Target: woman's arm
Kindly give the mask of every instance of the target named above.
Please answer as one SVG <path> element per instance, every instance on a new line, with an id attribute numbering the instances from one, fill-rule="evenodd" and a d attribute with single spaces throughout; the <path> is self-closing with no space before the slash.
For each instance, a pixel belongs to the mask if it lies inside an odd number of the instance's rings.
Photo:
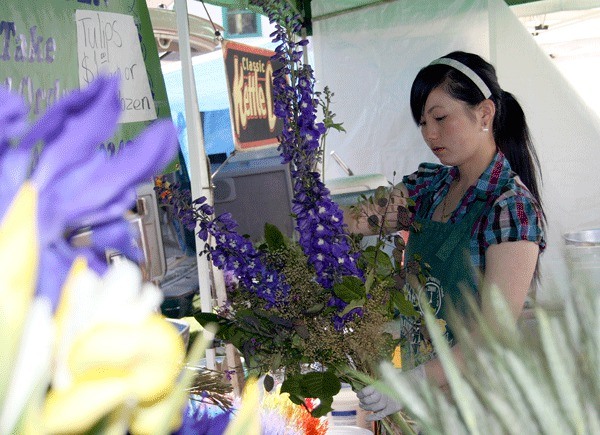
<path id="1" fill-rule="evenodd" d="M 492 286 L 496 286 L 504 297 L 513 315 L 512 321 L 516 322 L 522 311 L 523 306 L 532 281 L 539 253 L 539 245 L 530 241 L 515 241 L 491 245 L 486 252 L 486 270 L 481 288 L 482 308 L 484 318 L 503 323 L 512 319 L 496 319 L 489 302 L 489 290 Z M 440 386 L 446 385 L 447 381 L 439 360 L 435 358 L 424 365 L 426 376 Z M 459 366 L 463 366 L 463 357 L 459 344 L 452 348 L 454 358 Z"/>
<path id="2" fill-rule="evenodd" d="M 512 311 L 515 321 L 520 315 L 527 295 L 531 285 L 540 250 L 539 245 L 531 241 L 505 242 L 489 246 L 486 252 L 486 269 L 482 289 L 482 308 L 484 316 L 490 313 L 490 304 L 488 303 L 489 291 L 485 291 L 493 286 L 498 287 Z"/>
<path id="3" fill-rule="evenodd" d="M 379 233 L 381 226 L 379 220 L 374 226 L 370 216 L 376 216 L 380 220 L 383 215 L 384 217 L 383 228 L 386 233 L 393 232 L 398 230 L 398 206 L 407 207 L 408 192 L 405 186 L 401 182 L 392 189 L 388 204 L 384 206 L 366 203 L 350 207 L 344 206 L 340 207 L 344 215 L 344 221 L 347 225 L 350 233 L 369 235 L 374 235 Z"/>

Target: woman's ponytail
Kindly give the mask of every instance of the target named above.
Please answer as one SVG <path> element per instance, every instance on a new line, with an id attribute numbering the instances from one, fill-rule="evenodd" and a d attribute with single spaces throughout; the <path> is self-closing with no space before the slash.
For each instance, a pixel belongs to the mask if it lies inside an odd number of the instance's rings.
<path id="1" fill-rule="evenodd" d="M 537 174 L 541 174 L 539 161 L 531 140 L 524 112 L 518 102 L 511 93 L 502 90 L 499 97 L 494 95 L 493 99 L 496 105 L 496 114 L 493 126 L 494 138 L 498 147 L 507 158 L 513 171 L 518 174 L 520 178 L 541 206 L 541 194 L 538 184 Z"/>

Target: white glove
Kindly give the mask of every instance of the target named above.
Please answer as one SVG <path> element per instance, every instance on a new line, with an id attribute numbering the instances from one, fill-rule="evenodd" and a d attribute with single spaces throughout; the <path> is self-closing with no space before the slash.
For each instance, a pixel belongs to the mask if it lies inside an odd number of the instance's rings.
<path id="1" fill-rule="evenodd" d="M 400 404 L 399 404 L 388 396 L 379 392 L 371 385 L 369 385 L 360 390 L 357 394 L 359 401 L 359 406 L 364 410 L 374 412 L 365 417 L 365 421 L 373 421 L 380 420 L 389 415 L 399 412 L 402 408 Z"/>
<path id="2" fill-rule="evenodd" d="M 356 393 L 359 400 L 359 406 L 364 410 L 374 412 L 365 418 L 366 421 L 372 421 L 381 420 L 387 416 L 399 412 L 403 407 L 393 399 L 377 390 L 372 385 L 368 385 Z M 420 380 L 425 379 L 425 373 L 424 368 L 422 365 L 405 373 L 402 374 L 412 380 Z"/>

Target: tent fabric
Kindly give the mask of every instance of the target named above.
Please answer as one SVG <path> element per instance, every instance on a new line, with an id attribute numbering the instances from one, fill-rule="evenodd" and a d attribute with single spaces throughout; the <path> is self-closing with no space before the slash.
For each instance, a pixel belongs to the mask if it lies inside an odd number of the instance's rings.
<path id="1" fill-rule="evenodd" d="M 320 2 L 316 0 L 308 0 L 311 5 L 312 10 L 312 18 L 316 20 L 345 11 L 356 11 L 366 7 L 376 6 L 380 4 L 393 2 L 398 0 L 329 0 L 325 2 Z M 260 13 L 261 9 L 250 4 L 250 0 L 198 0 L 210 4 L 223 7 L 247 9 Z M 546 0 L 542 1 L 538 0 L 505 0 L 508 5 L 517 5 L 540 2 L 542 3 L 547 2 L 557 3 L 576 2 L 580 4 L 592 3 L 598 0 Z M 306 0 L 280 0 L 296 5 L 306 1 Z M 319 4 L 319 9 L 315 14 L 314 7 L 315 3 Z"/>
<path id="2" fill-rule="evenodd" d="M 512 3 L 509 1 L 506 3 L 515 5 L 513 10 L 520 16 L 527 15 L 536 15 L 562 11 L 586 10 L 600 7 L 600 0 L 541 0 L 533 2 L 529 1 L 522 3 Z"/>
<path id="3" fill-rule="evenodd" d="M 223 58 L 221 51 L 197 57 L 193 66 L 199 108 L 200 112 L 210 113 L 214 111 L 221 114 L 225 111 L 228 118 L 229 105 Z M 164 73 L 165 84 L 168 94 L 170 110 L 173 121 L 177 127 L 179 141 L 183 157 L 187 168 L 191 168 L 187 135 L 187 125 L 185 117 L 184 89 L 181 68 Z M 209 142 L 205 141 L 204 147 L 207 154 L 222 152 L 222 147 L 227 147 L 229 142 L 233 142 L 231 138 L 224 144 L 220 144 L 215 141 L 211 142 L 211 137 L 215 138 L 209 130 L 208 135 Z M 215 119 L 214 115 L 209 115 L 209 122 Z M 203 126 L 204 135 L 206 136 L 206 126 Z M 217 130 L 222 130 L 217 123 Z"/>
<path id="4" fill-rule="evenodd" d="M 560 303 L 561 295 L 555 291 L 554 281 L 567 279 L 562 260 L 563 246 L 562 233 L 588 228 L 600 228 L 600 171 L 595 171 L 594 162 L 600 161 L 600 120 L 585 104 L 502 0 L 429 0 L 426 8 L 412 0 L 398 0 L 314 23 L 315 69 L 319 85 L 328 86 L 335 94 L 332 110 L 337 114 L 336 121 L 344 123 L 347 133 L 332 132 L 327 139 L 325 179 L 346 176 L 341 169 L 327 154 L 334 149 L 356 175 L 381 172 L 391 181 L 398 182 L 402 175 L 415 171 L 420 162 L 436 160 L 424 143 L 410 113 L 409 94 L 412 81 L 420 68 L 436 58 L 454 50 L 472 51 L 491 61 L 497 69 L 501 86 L 516 96 L 524 108 L 541 163 L 544 179 L 542 191 L 548 220 L 548 248 L 541 258 L 542 283 L 538 291 L 538 301 L 549 304 Z M 329 4 L 329 0 L 313 0 L 313 15 L 324 13 Z"/>

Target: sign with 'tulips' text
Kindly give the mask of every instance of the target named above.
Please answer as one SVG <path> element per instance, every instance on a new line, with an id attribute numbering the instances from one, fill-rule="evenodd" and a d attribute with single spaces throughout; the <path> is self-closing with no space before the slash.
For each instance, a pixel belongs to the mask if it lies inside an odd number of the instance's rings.
<path id="1" fill-rule="evenodd" d="M 276 117 L 274 113 L 273 89 L 273 72 L 276 67 L 270 58 L 276 53 L 270 50 L 254 47 L 230 41 L 223 41 L 224 60 L 230 100 L 230 111 L 235 148 L 239 151 L 250 150 L 262 147 L 275 146 L 279 144 L 278 137 L 282 130 L 282 120 Z"/>

